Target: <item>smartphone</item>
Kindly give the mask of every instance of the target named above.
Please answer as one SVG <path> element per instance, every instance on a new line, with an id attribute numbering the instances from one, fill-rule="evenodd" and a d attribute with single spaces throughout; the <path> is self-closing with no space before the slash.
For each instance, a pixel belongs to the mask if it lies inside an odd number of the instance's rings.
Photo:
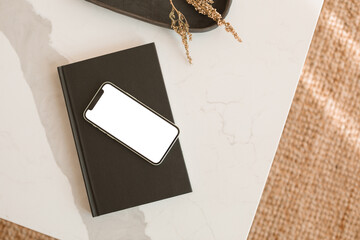
<path id="1" fill-rule="evenodd" d="M 101 131 L 150 163 L 154 165 L 159 165 L 164 159 L 177 139 L 179 134 L 179 129 L 171 122 L 111 82 L 104 82 L 100 87 L 86 108 L 83 114 L 85 120 Z"/>

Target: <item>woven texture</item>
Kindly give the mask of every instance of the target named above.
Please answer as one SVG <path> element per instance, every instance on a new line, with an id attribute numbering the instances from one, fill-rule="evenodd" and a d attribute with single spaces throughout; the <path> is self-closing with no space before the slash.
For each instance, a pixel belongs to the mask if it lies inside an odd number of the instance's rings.
<path id="1" fill-rule="evenodd" d="M 269 177 L 249 235 L 250 239 L 360 239 L 360 33 L 360 0 L 330 0 L 325 2 L 296 93 Z M 51 238 L 28 229 L 0 219 L 0 240 L 26 239 L 47 240 Z"/>
<path id="2" fill-rule="evenodd" d="M 360 31 L 360 0 L 327 0 L 324 5 L 303 71 L 269 176 L 248 239 L 360 239 Z"/>
<path id="3" fill-rule="evenodd" d="M 55 239 L 42 234 L 26 228 L 2 219 L 0 219 L 0 239 L 3 240 L 24 240 L 22 239 L 31 240 L 52 240 Z"/>

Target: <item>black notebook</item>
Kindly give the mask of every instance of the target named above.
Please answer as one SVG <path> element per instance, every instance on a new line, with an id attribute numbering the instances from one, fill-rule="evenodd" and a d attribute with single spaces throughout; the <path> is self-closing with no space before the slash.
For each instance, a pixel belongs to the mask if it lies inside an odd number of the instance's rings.
<path id="1" fill-rule="evenodd" d="M 142 102 L 169 120 L 174 122 L 156 51 L 155 44 L 149 44 L 125 50 L 59 67 L 58 70 L 76 146 L 84 180 L 90 204 L 92 215 L 96 216 L 187 193 L 192 192 L 179 140 L 174 145 L 161 165 L 153 166 L 131 151 L 106 135 L 90 124 L 83 117 L 83 113 L 86 107 L 102 83 L 106 81 L 110 81 Z"/>

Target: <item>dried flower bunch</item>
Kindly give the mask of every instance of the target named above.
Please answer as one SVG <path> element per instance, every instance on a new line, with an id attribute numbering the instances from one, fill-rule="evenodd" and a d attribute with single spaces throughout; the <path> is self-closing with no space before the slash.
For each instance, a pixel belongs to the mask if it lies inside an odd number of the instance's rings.
<path id="1" fill-rule="evenodd" d="M 170 3 L 172 7 L 172 9 L 169 15 L 169 17 L 171 20 L 171 28 L 177 33 L 181 36 L 183 44 L 185 48 L 187 58 L 190 64 L 192 63 L 192 59 L 190 56 L 189 50 L 189 46 L 188 42 L 192 40 L 192 35 L 189 31 L 189 25 L 184 15 L 179 11 L 178 11 L 174 5 L 172 0 L 170 0 Z"/>
<path id="2" fill-rule="evenodd" d="M 212 5 L 215 2 L 212 0 L 186 0 L 188 4 L 192 5 L 200 14 L 206 15 L 217 23 L 218 26 L 224 25 L 226 31 L 231 33 L 237 41 L 241 42 L 242 41 L 230 23 L 225 21 L 220 14 Z M 172 7 L 172 9 L 169 15 L 172 22 L 171 27 L 173 30 L 181 36 L 184 47 L 185 47 L 187 58 L 190 64 L 192 63 L 192 59 L 189 52 L 189 43 L 192 39 L 192 35 L 189 31 L 189 25 L 185 17 L 181 12 L 177 10 L 172 1 L 173 0 L 169 0 Z M 177 19 L 176 17 L 177 14 Z"/>

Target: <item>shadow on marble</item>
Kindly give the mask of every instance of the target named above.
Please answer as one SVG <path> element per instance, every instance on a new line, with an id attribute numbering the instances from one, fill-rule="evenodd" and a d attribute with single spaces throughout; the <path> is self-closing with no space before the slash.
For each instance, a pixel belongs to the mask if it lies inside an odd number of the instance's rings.
<path id="1" fill-rule="evenodd" d="M 50 36 L 52 29 L 51 22 L 43 18 L 36 13 L 30 3 L 24 0 L 0 0 L 0 31 L 2 31 L 11 44 L 19 59 L 23 73 L 25 79 L 32 92 L 38 113 L 45 131 L 48 142 L 57 165 L 67 178 L 71 186 L 74 202 L 87 229 L 89 239 L 149 239 L 145 233 L 146 224 L 143 213 L 137 208 L 135 208 L 94 218 L 91 215 L 83 180 L 67 113 L 59 79 L 57 72 L 57 66 L 63 65 L 69 63 L 67 59 L 56 51 L 51 45 Z M 127 47 L 126 43 L 122 48 Z"/>

